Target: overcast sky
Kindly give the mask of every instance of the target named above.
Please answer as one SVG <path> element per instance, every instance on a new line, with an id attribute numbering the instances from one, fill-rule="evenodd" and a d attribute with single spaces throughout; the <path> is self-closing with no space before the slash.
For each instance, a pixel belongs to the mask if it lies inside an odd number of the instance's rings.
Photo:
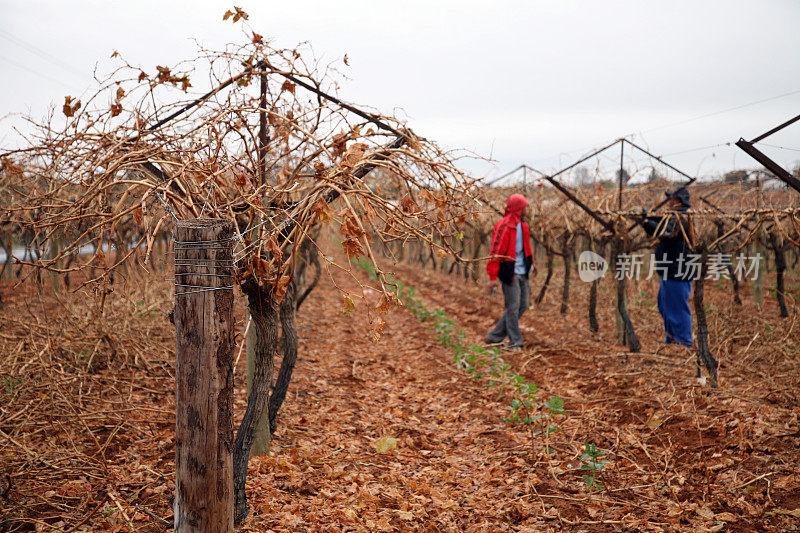
<path id="1" fill-rule="evenodd" d="M 249 13 L 251 28 L 285 48 L 307 40 L 322 59 L 332 61 L 348 54 L 350 66 L 340 93 L 345 99 L 403 117 L 414 130 L 448 148 L 465 148 L 494 159 L 495 163 L 468 163 L 468 169 L 477 175 L 497 176 L 525 162 L 548 172 L 564 166 L 591 149 L 628 134 L 688 173 L 704 175 L 757 164 L 737 148 L 717 145 L 755 136 L 800 113 L 800 0 L 653 1 L 568 0 L 511 2 L 357 1 L 238 1 L 234 2 Z M 196 56 L 196 40 L 210 49 L 243 39 L 240 28 L 221 19 L 233 2 L 0 0 L 0 67 L 5 83 L 0 84 L 0 150 L 16 143 L 11 127 L 22 112 L 41 117 L 52 103 L 60 108 L 66 94 L 78 96 L 91 86 L 94 66 L 109 67 L 111 51 L 119 50 L 129 62 L 148 71 Z M 767 140 L 763 150 L 786 167 L 800 160 L 800 126 L 799 122 Z"/>

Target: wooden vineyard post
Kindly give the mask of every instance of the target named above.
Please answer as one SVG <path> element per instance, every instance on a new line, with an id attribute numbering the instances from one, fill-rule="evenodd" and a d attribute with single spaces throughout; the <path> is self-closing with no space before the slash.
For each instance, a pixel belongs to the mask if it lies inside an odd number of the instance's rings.
<path id="1" fill-rule="evenodd" d="M 769 246 L 773 252 L 776 270 L 776 287 L 775 292 L 780 311 L 780 316 L 784 318 L 789 316 L 785 300 L 785 290 L 784 273 L 786 269 L 786 262 L 785 251 L 786 245 L 782 242 L 782 238 L 773 231 L 768 234 L 768 240 Z"/>
<path id="2" fill-rule="evenodd" d="M 265 408 L 257 424 L 254 437 L 253 443 L 250 449 L 250 457 L 269 454 L 270 450 L 271 435 L 269 424 L 269 415 L 268 408 Z M 246 345 L 246 371 L 247 393 L 249 398 L 251 393 L 254 377 L 256 370 L 255 364 L 256 358 L 255 350 L 256 344 L 256 327 L 253 324 L 247 332 L 245 341 Z M 252 320 L 248 310 L 247 317 L 248 320 Z"/>
<path id="3" fill-rule="evenodd" d="M 12 259 L 14 242 L 11 229 L 6 229 L 0 236 L 1 241 L 0 244 L 0 248 L 5 254 L 3 265 L 0 268 L 0 279 L 8 280 L 13 278 L 13 261 Z"/>
<path id="4" fill-rule="evenodd" d="M 53 258 L 59 255 L 61 248 L 61 229 L 56 229 L 51 235 L 49 241 L 49 257 Z M 61 276 L 56 272 L 51 270 L 50 274 L 53 291 L 53 293 L 57 295 L 61 294 L 60 286 L 61 282 Z M 53 265 L 57 268 L 61 268 L 60 261 Z"/>
<path id="5" fill-rule="evenodd" d="M 641 349 L 641 345 L 635 332 L 627 309 L 627 301 L 626 278 L 623 271 L 622 275 L 617 275 L 617 318 L 618 316 L 617 329 L 618 341 L 622 344 L 627 345 L 631 352 L 638 353 Z M 615 238 L 612 268 L 617 268 L 617 258 L 627 251 L 620 236 Z"/>
<path id="6" fill-rule="evenodd" d="M 233 222 L 214 219 L 196 219 L 177 222 L 174 232 L 175 250 L 175 300 L 174 321 L 176 329 L 176 479 L 174 505 L 175 533 L 200 532 L 233 532 L 233 477 L 232 454 L 234 437 L 232 423 L 234 328 L 233 305 Z"/>
<path id="7" fill-rule="evenodd" d="M 697 377 L 701 378 L 701 365 L 705 366 L 710 376 L 712 388 L 718 388 L 718 368 L 719 364 L 711 353 L 708 340 L 709 335 L 708 326 L 704 303 L 704 287 L 706 274 L 708 271 L 708 252 L 704 245 L 698 247 L 696 251 L 701 252 L 699 275 L 694 283 L 693 298 L 694 309 L 697 321 L 696 349 L 697 361 Z"/>
<path id="8" fill-rule="evenodd" d="M 550 281 L 553 274 L 553 269 L 554 255 L 552 251 L 548 251 L 546 263 L 546 275 L 542 286 L 538 295 L 537 294 L 536 303 L 538 305 L 542 303 L 544 297 Z"/>
<path id="9" fill-rule="evenodd" d="M 761 263 L 757 271 L 756 276 L 752 283 L 753 289 L 752 288 L 754 302 L 759 310 L 763 308 L 763 298 L 764 276 L 766 268 L 766 263 L 767 259 L 766 250 L 761 241 L 761 236 L 756 242 L 755 251 L 754 255 L 760 258 Z"/>
<path id="10" fill-rule="evenodd" d="M 591 282 L 589 301 L 589 317 L 590 329 L 596 334 L 599 330 L 599 324 L 597 316 L 598 283 L 600 279 L 596 279 Z M 592 251 L 596 251 L 599 255 L 604 257 L 605 253 L 606 243 L 602 238 L 598 244 L 591 237 L 587 237 L 587 246 Z"/>
<path id="11" fill-rule="evenodd" d="M 626 345 L 625 336 L 625 329 L 623 320 L 619 310 L 619 303 L 616 304 L 614 313 L 615 315 L 615 337 L 618 344 L 622 345 Z M 612 274 L 615 273 L 616 258 L 617 250 L 616 239 L 612 244 L 608 259 Z M 617 299 L 619 296 L 619 281 L 614 277 L 615 288 L 617 292 Z M 623 292 L 624 297 L 627 298 L 627 293 Z"/>
<path id="12" fill-rule="evenodd" d="M 562 290 L 562 297 L 560 311 L 561 314 L 566 314 L 568 310 L 571 270 L 572 266 L 571 263 L 574 243 L 571 243 L 570 237 L 566 232 L 562 240 L 562 248 L 564 268 L 564 274 Z"/>

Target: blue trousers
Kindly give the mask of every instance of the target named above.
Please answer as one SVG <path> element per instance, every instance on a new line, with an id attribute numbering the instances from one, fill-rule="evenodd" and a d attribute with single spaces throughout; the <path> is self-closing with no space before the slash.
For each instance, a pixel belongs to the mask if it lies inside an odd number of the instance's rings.
<path id="1" fill-rule="evenodd" d="M 661 279 L 657 299 L 658 309 L 663 318 L 667 344 L 679 343 L 691 348 L 693 343 L 692 328 L 692 317 L 688 301 L 691 291 L 691 281 L 685 281 Z"/>

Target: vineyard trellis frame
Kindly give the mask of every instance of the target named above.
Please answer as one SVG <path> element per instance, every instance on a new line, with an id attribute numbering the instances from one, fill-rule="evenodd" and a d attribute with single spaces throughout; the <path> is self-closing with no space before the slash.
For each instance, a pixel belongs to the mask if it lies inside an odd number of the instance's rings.
<path id="1" fill-rule="evenodd" d="M 779 131 L 800 120 L 800 115 L 798 115 L 749 141 L 741 137 L 735 144 L 753 158 L 760 163 L 770 171 L 778 178 L 794 189 L 795 191 L 800 192 L 800 181 L 793 175 L 754 146 L 755 144 Z"/>

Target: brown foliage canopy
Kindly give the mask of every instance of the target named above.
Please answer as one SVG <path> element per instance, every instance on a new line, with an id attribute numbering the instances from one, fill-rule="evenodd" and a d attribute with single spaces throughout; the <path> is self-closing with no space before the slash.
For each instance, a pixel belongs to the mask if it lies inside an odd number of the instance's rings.
<path id="1" fill-rule="evenodd" d="M 148 73 L 123 62 L 85 103 L 67 96 L 62 112 L 67 122 L 59 115 L 42 122 L 31 121 L 35 131 L 29 147 L 3 154 L 0 189 L 4 189 L 6 221 L 28 232 L 40 246 L 57 241 L 57 250 L 34 264 L 59 273 L 91 266 L 103 268 L 102 278 L 127 258 L 130 248 L 146 247 L 149 255 L 155 237 L 179 219 L 210 217 L 234 219 L 237 224 L 235 256 L 241 281 L 253 276 L 279 291 L 291 274 L 296 250 L 315 225 L 330 224 L 338 231 L 346 256 L 373 256 L 369 239 L 394 240 L 423 239 L 442 247 L 476 209 L 472 181 L 453 164 L 455 155 L 416 135 L 394 118 L 370 113 L 352 113 L 353 108 L 297 85 L 303 83 L 327 94 L 335 94 L 341 77 L 333 67 L 320 65 L 307 51 L 274 49 L 260 36 L 252 33 L 249 43 L 219 51 L 202 50 L 199 59 Z M 188 91 L 205 72 L 216 89 L 197 99 L 188 97 Z M 94 245 L 95 255 L 65 267 L 61 259 L 87 245 Z M 118 252 L 113 259 L 104 256 L 103 245 L 113 243 Z"/>

